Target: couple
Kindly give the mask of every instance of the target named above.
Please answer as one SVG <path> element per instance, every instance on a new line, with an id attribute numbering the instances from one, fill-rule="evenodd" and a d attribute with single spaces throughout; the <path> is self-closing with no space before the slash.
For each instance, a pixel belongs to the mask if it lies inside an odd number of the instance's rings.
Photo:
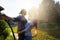
<path id="1" fill-rule="evenodd" d="M 34 25 L 36 25 L 36 21 L 30 21 L 28 22 L 24 16 L 26 15 L 26 10 L 24 9 L 23 8 L 19 14 L 21 14 L 17 17 L 12 19 L 14 20 L 12 21 L 17 21 L 18 23 L 18 40 L 32 40 L 32 36 L 31 29 L 32 29 Z M 36 27 L 37 27 L 38 26 L 36 26 Z"/>
<path id="2" fill-rule="evenodd" d="M 33 27 L 31 26 L 36 26 L 35 28 L 37 28 L 37 24 L 35 23 L 37 22 L 32 20 L 31 22 L 27 22 L 27 21 L 24 16 L 26 15 L 26 10 L 24 9 L 23 8 L 19 14 L 21 15 L 17 16 L 19 17 L 13 18 L 8 17 L 8 19 L 18 22 L 18 38 L 19 36 L 18 40 L 32 40 L 32 35 L 31 30 Z M 3 10 L 5 9 L 0 6 L 0 11 Z M 7 17 L 6 15 L 5 17 Z M 33 34 L 33 36 L 34 36 L 34 35 Z"/>

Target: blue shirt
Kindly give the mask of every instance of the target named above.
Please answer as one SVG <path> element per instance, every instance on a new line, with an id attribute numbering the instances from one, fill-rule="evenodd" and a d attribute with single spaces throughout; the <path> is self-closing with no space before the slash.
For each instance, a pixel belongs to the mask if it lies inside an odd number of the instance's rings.
<path id="1" fill-rule="evenodd" d="M 31 27 L 32 29 L 33 23 L 31 22 L 27 22 L 25 26 L 24 32 L 25 30 L 25 36 L 32 36 L 31 31 Z"/>

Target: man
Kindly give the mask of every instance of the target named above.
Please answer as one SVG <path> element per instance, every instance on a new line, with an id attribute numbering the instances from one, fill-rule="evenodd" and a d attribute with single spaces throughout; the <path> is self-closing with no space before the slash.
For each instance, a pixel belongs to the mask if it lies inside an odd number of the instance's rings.
<path id="1" fill-rule="evenodd" d="M 13 21 L 17 21 L 18 23 L 18 32 L 22 31 L 24 28 L 25 30 L 25 25 L 27 22 L 27 21 L 24 16 L 26 15 L 26 10 L 24 9 L 23 8 L 19 14 L 21 14 L 17 17 L 13 19 Z M 24 40 L 25 38 L 25 34 L 24 33 L 26 32 L 22 32 L 21 34 L 18 33 L 18 38 L 19 36 L 18 40 Z"/>

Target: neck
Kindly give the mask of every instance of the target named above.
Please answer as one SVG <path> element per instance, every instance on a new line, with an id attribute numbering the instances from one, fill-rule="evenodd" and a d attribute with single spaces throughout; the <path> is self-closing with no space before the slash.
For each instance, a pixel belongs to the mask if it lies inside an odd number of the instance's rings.
<path id="1" fill-rule="evenodd" d="M 26 16 L 22 14 L 20 14 L 23 16 Z"/>

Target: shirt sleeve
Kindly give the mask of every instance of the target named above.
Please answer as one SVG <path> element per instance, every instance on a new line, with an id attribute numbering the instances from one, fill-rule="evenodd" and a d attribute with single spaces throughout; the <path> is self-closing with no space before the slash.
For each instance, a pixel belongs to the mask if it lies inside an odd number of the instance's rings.
<path id="1" fill-rule="evenodd" d="M 18 16 L 12 19 L 15 21 L 20 21 L 21 17 L 22 16 Z"/>
<path id="2" fill-rule="evenodd" d="M 26 23 L 24 31 L 30 30 L 33 25 L 33 23 Z"/>

